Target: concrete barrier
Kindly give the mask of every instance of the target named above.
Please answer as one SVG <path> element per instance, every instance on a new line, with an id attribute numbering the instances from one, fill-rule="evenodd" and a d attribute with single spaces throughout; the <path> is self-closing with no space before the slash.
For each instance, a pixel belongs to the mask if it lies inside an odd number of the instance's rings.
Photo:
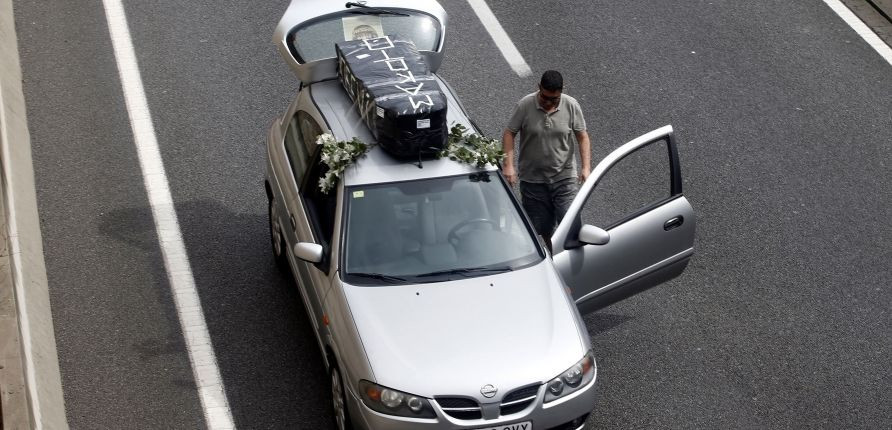
<path id="1" fill-rule="evenodd" d="M 892 0 L 869 0 L 870 3 L 888 19 L 886 20 L 892 21 Z"/>
<path id="2" fill-rule="evenodd" d="M 846 6 L 860 19 L 883 41 L 892 48 L 892 0 L 840 0 Z"/>
<path id="3" fill-rule="evenodd" d="M 67 429 L 62 389 L 49 298 L 36 199 L 30 144 L 13 12 L 12 0 L 0 0 L 0 204 L 3 214 L 0 218 L 0 368 L 0 429 Z"/>
<path id="4" fill-rule="evenodd" d="M 21 345 L 19 335 L 19 327 L 11 277 L 9 259 L 10 250 L 6 225 L 5 193 L 4 187 L 0 186 L 0 226 L 4 227 L 0 231 L 0 429 L 11 428 L 27 428 L 30 424 L 30 409 L 27 401 L 21 355 Z"/>

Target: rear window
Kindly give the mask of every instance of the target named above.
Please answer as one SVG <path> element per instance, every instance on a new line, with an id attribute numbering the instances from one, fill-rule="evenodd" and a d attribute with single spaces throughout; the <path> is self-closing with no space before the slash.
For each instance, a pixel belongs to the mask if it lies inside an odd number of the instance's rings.
<path id="1" fill-rule="evenodd" d="M 300 64 L 328 58 L 336 57 L 335 43 L 350 40 L 372 39 L 389 35 L 397 34 L 412 40 L 419 51 L 437 51 L 441 39 L 439 22 L 431 16 L 415 11 L 399 9 L 387 9 L 397 11 L 402 15 L 378 14 L 353 11 L 325 16 L 297 27 L 288 34 L 288 47 Z"/>

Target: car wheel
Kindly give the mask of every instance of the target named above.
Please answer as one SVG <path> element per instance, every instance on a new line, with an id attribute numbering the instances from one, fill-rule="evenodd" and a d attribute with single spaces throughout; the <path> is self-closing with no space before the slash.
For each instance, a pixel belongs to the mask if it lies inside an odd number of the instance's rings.
<path id="1" fill-rule="evenodd" d="M 346 392 L 340 372 L 336 366 L 332 366 L 331 375 L 331 387 L 332 403 L 336 428 L 339 430 L 349 430 L 353 428 L 352 426 L 346 401 Z"/>
<path id="2" fill-rule="evenodd" d="M 286 244 L 279 219 L 275 214 L 275 201 L 270 198 L 268 209 L 270 234 L 273 257 L 274 257 L 277 267 L 281 270 L 285 271 L 290 269 L 285 250 Z"/>

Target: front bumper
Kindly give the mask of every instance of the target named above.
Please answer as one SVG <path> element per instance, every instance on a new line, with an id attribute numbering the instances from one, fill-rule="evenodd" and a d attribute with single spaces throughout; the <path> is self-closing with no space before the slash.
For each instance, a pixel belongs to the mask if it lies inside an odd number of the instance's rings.
<path id="1" fill-rule="evenodd" d="M 594 407 L 596 396 L 595 383 L 598 378 L 594 378 L 587 386 L 565 397 L 547 404 L 543 404 L 545 389 L 544 383 L 540 388 L 537 399 L 527 408 L 519 412 L 492 419 L 481 419 L 463 420 L 454 418 L 445 414 L 436 401 L 430 401 L 438 417 L 431 419 L 417 419 L 381 414 L 366 407 L 354 392 L 350 391 L 347 401 L 351 418 L 355 427 L 365 430 L 378 430 L 449 429 L 479 429 L 499 426 L 510 429 L 513 423 L 531 422 L 532 427 L 525 430 L 578 430 L 583 428 L 585 419 Z"/>

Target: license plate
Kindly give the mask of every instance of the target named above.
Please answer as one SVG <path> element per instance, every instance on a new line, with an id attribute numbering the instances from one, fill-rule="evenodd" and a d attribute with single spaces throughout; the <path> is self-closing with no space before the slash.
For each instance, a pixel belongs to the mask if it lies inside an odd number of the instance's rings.
<path id="1" fill-rule="evenodd" d="M 515 423 L 505 424 L 492 427 L 473 429 L 476 430 L 532 430 L 532 422 L 530 421 Z"/>

